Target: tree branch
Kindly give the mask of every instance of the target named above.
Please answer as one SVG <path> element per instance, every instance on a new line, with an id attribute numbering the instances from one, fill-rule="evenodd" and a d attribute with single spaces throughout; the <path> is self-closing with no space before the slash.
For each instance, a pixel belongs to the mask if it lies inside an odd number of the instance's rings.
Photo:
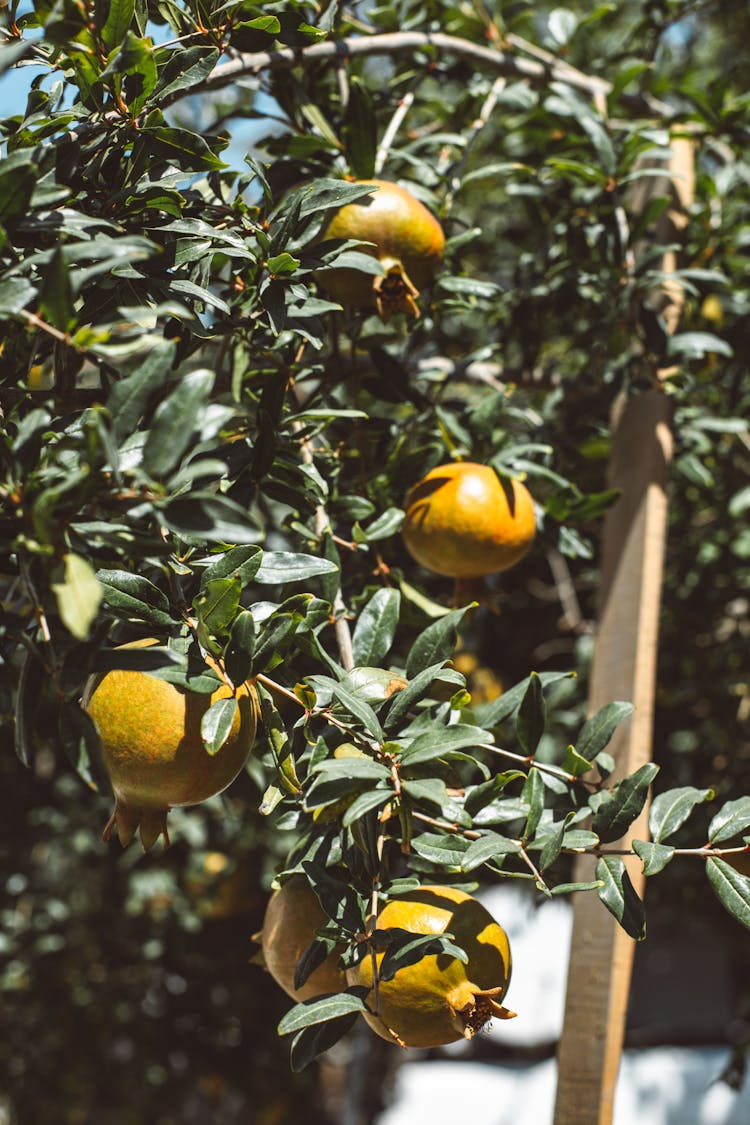
<path id="1" fill-rule="evenodd" d="M 282 48 L 272 51 L 241 54 L 239 58 L 220 65 L 202 82 L 190 87 L 190 95 L 225 87 L 241 77 L 269 70 L 292 69 L 330 60 L 339 61 L 374 55 L 395 55 L 422 49 L 428 49 L 470 60 L 485 69 L 498 75 L 525 80 L 535 85 L 543 86 L 554 80 L 561 81 L 593 98 L 607 97 L 614 87 L 602 78 L 589 76 L 556 59 L 545 61 L 528 58 L 517 58 L 505 51 L 483 46 L 466 39 L 441 33 L 394 32 L 323 41 L 300 49 Z M 673 117 L 674 111 L 669 105 L 646 95 L 623 94 L 619 95 L 622 104 L 637 112 L 657 117 Z M 163 107 L 185 95 L 186 91 L 179 91 L 161 101 Z"/>

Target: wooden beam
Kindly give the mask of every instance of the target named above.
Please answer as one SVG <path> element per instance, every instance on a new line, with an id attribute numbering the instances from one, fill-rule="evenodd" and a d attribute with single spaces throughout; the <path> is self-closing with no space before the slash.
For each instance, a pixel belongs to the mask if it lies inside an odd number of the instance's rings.
<path id="1" fill-rule="evenodd" d="M 635 706 L 630 720 L 619 728 L 609 748 L 616 761 L 615 777 L 628 775 L 650 760 L 658 641 L 658 627 L 667 519 L 666 485 L 672 452 L 669 400 L 660 384 L 667 371 L 658 371 L 653 389 L 630 398 L 619 397 L 613 410 L 610 485 L 621 490 L 621 496 L 608 515 L 604 528 L 599 622 L 589 693 L 590 713 L 613 700 L 630 700 Z M 554 1125 L 611 1125 L 635 945 L 592 892 L 574 895 L 574 921 L 563 1032 L 558 1053 L 558 1083 Z M 668 215 L 671 238 L 660 232 L 660 241 L 673 241 L 684 224 L 684 207 L 692 200 L 692 145 L 681 139 L 674 139 L 669 173 L 675 206 Z M 675 283 L 663 287 L 660 311 L 669 332 L 676 330 L 685 296 Z M 574 876 L 578 882 L 593 879 L 594 857 L 580 857 Z M 625 839 L 647 838 L 647 812 L 645 808 Z M 638 892 L 644 887 L 639 861 L 627 863 L 630 876 Z M 664 270 L 675 270 L 675 256 L 665 256 Z"/>

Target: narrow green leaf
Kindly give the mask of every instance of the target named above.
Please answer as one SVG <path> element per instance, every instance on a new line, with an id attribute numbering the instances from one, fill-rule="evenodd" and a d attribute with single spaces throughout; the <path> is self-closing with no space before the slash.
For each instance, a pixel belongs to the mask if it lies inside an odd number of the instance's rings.
<path id="1" fill-rule="evenodd" d="M 481 728 L 466 724 L 456 724 L 448 727 L 437 727 L 417 736 L 401 753 L 401 762 L 404 767 L 409 767 L 429 761 L 439 757 L 450 756 L 451 752 L 491 741 L 491 736 Z"/>
<path id="2" fill-rule="evenodd" d="M 215 755 L 227 741 L 238 709 L 238 703 L 236 697 L 232 696 L 220 699 L 213 703 L 204 714 L 201 720 L 201 737 L 205 748 L 209 755 Z"/>
<path id="3" fill-rule="evenodd" d="M 227 632 L 238 611 L 241 592 L 241 585 L 238 579 L 228 577 L 210 580 L 196 600 L 194 607 L 195 614 L 210 634 L 222 634 Z"/>
<path id="4" fill-rule="evenodd" d="M 627 933 L 636 940 L 643 940 L 646 935 L 646 919 L 643 904 L 636 893 L 628 874 L 623 861 L 620 857 L 606 856 L 597 861 L 595 872 L 597 878 L 602 884 L 598 889 L 599 898 Z"/>
<path id="5" fill-rule="evenodd" d="M 233 683 L 237 685 L 246 681 L 251 673 L 252 661 L 255 645 L 256 629 L 254 617 L 250 611 L 244 610 L 238 614 L 231 626 L 230 638 L 224 653 L 224 662 L 227 674 Z"/>
<path id="6" fill-rule="evenodd" d="M 349 714 L 360 720 L 367 732 L 381 742 L 385 741 L 385 734 L 374 711 L 369 705 L 339 684 L 335 684 L 332 688 L 333 693 L 340 704 Z"/>
<path id="7" fill-rule="evenodd" d="M 406 677 L 410 680 L 428 666 L 448 660 L 453 654 L 457 639 L 457 630 L 464 616 L 470 607 L 466 606 L 450 613 L 429 625 L 420 635 L 414 643 L 408 655 L 406 665 Z"/>
<path id="8" fill-rule="evenodd" d="M 280 1021 L 277 1030 L 280 1035 L 287 1035 L 308 1027 L 352 1013 L 367 1011 L 364 1001 L 357 995 L 350 992 L 346 992 L 303 1002 L 294 1006 Z"/>
<path id="9" fill-rule="evenodd" d="M 352 803 L 346 811 L 342 819 L 342 827 L 348 827 L 367 813 L 385 804 L 393 796 L 392 789 L 386 790 L 377 790 L 360 794 Z"/>
<path id="10" fill-rule="evenodd" d="M 746 928 L 750 929 L 750 878 L 737 871 L 726 861 L 712 857 L 707 860 L 706 867 L 708 879 L 715 893 L 727 911 Z"/>
<path id="11" fill-rule="evenodd" d="M 376 592 L 360 613 L 352 638 L 354 660 L 356 665 L 379 665 L 384 659 L 392 645 L 398 624 L 400 607 L 400 591 L 390 588 L 384 588 Z"/>
<path id="12" fill-rule="evenodd" d="M 67 332 L 73 325 L 75 313 L 68 263 L 62 247 L 58 245 L 43 272 L 43 281 L 38 300 L 39 314 L 52 326 L 62 332 Z"/>
<path id="13" fill-rule="evenodd" d="M 545 804 L 545 789 L 544 782 L 541 772 L 536 769 L 531 769 L 522 790 L 521 798 L 528 804 L 529 810 L 523 834 L 524 840 L 532 840 L 541 820 Z"/>
<path id="14" fill-rule="evenodd" d="M 652 763 L 647 763 L 632 774 L 617 783 L 611 793 L 603 795 L 603 800 L 593 815 L 592 826 L 593 830 L 603 842 L 612 842 L 620 839 L 640 813 L 645 804 L 650 784 L 658 772 L 659 767 Z"/>
<path id="15" fill-rule="evenodd" d="M 482 833 L 480 838 L 472 842 L 466 850 L 461 861 L 461 869 L 465 872 L 469 872 L 489 861 L 510 854 L 518 854 L 521 850 L 520 845 L 510 838 L 494 832 L 488 831 Z"/>
<path id="16" fill-rule="evenodd" d="M 526 754 L 531 757 L 535 753 L 545 727 L 545 708 L 541 682 L 537 673 L 532 673 L 529 678 L 528 685 L 520 705 L 516 725 L 516 730 L 519 741 Z"/>
<path id="17" fill-rule="evenodd" d="M 123 571 L 101 569 L 96 574 L 103 588 L 105 604 L 119 617 L 129 620 L 140 620 L 159 625 L 173 625 L 175 620 L 170 610 L 169 600 L 161 590 L 145 578 Z"/>
<path id="18" fill-rule="evenodd" d="M 215 378 L 214 372 L 207 369 L 197 369 L 182 377 L 176 388 L 157 409 L 143 452 L 143 462 L 145 470 L 159 479 L 167 476 L 178 464 L 183 454 L 190 446 L 199 415 L 211 392 Z"/>
<path id="19" fill-rule="evenodd" d="M 104 44 L 110 50 L 120 45 L 130 27 L 135 12 L 135 0 L 110 0 L 109 11 L 101 33 Z"/>
<path id="20" fill-rule="evenodd" d="M 334 573 L 338 568 L 326 559 L 304 554 L 273 551 L 264 551 L 261 564 L 254 577 L 259 584 L 279 584 L 304 580 L 320 575 Z"/>
<path id="21" fill-rule="evenodd" d="M 397 728 L 400 722 L 408 713 L 410 709 L 426 695 L 443 668 L 443 663 L 431 666 L 418 673 L 403 690 L 394 693 L 384 721 L 385 730 L 392 731 Z"/>
<path id="22" fill-rule="evenodd" d="M 605 706 L 588 719 L 584 725 L 575 746 L 578 755 L 587 760 L 592 762 L 596 755 L 608 745 L 619 723 L 633 711 L 633 705 L 628 702 L 613 702 Z"/>
<path id="23" fill-rule="evenodd" d="M 467 840 L 459 836 L 424 833 L 412 839 L 412 847 L 416 854 L 433 863 L 448 870 L 460 871 L 466 852 L 471 845 Z"/>
<path id="24" fill-rule="evenodd" d="M 529 687 L 529 677 L 510 688 L 497 699 L 476 709 L 477 718 L 481 724 L 489 728 L 494 728 L 513 716 L 519 707 Z M 574 672 L 550 672 L 537 674 L 543 688 L 563 679 L 576 677 Z"/>
<path id="25" fill-rule="evenodd" d="M 698 804 L 712 800 L 716 794 L 710 789 L 699 789 L 689 786 L 669 790 L 655 797 L 651 806 L 649 817 L 649 829 L 652 839 L 658 843 L 675 833 L 685 822 Z"/>
<path id="26" fill-rule="evenodd" d="M 750 797 L 742 797 L 736 800 L 728 802 L 715 814 L 709 826 L 708 834 L 709 841 L 714 844 L 729 840 L 743 833 L 750 825 Z"/>
<path id="27" fill-rule="evenodd" d="M 333 1019 L 328 1018 L 325 1022 L 306 1027 L 296 1033 L 292 1041 L 290 1051 L 290 1063 L 293 1073 L 299 1073 L 320 1055 L 333 1047 L 358 1021 L 358 1012 L 352 1012 Z"/>
<path id="28" fill-rule="evenodd" d="M 279 786 L 285 793 L 296 796 L 301 792 L 301 785 L 297 775 L 289 737 L 282 719 L 268 690 L 262 684 L 256 684 L 261 710 L 261 719 L 272 753 L 277 772 L 277 779 Z"/>

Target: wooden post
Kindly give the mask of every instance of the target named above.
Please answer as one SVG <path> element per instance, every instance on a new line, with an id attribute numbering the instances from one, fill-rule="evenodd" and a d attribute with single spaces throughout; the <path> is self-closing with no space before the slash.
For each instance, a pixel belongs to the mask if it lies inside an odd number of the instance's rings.
<path id="1" fill-rule="evenodd" d="M 609 749 L 618 763 L 614 777 L 628 775 L 650 760 L 660 598 L 667 519 L 666 483 L 672 450 L 669 399 L 658 384 L 666 372 L 658 372 L 655 388 L 628 399 L 620 397 L 614 406 L 610 485 L 622 491 L 604 524 L 599 624 L 589 694 L 590 713 L 613 700 L 629 700 L 635 705 L 632 717 L 619 728 Z M 574 895 L 574 922 L 563 1032 L 558 1053 L 558 1083 L 554 1125 L 611 1125 L 616 1084 L 623 1039 L 635 942 L 623 931 L 592 892 Z M 660 233 L 663 242 L 672 242 L 686 221 L 683 208 L 693 199 L 693 145 L 684 139 L 674 139 L 669 174 L 677 207 L 667 215 L 671 234 Z M 670 333 L 677 329 L 684 296 L 678 284 L 664 286 L 662 315 Z M 592 880 L 595 858 L 586 856 L 576 864 L 575 880 Z M 629 830 L 627 840 L 647 837 L 646 809 Z M 639 893 L 643 885 L 639 861 L 627 863 L 630 876 Z M 670 251 L 662 266 L 667 272 L 675 269 L 675 255 Z"/>

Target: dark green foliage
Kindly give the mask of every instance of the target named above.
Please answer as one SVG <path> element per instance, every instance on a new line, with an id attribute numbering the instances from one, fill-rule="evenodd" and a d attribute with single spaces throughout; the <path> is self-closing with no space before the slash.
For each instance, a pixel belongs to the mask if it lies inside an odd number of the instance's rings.
<path id="1" fill-rule="evenodd" d="M 0 708 L 4 737 L 3 782 L 13 797 L 0 880 L 12 896 L 2 954 L 11 1028 L 1 1028 L 10 1104 L 22 1119 L 52 1121 L 60 1103 L 78 1120 L 183 1122 L 194 1107 L 175 1098 L 187 1066 L 199 1090 L 219 1074 L 222 1121 L 243 1120 L 252 1086 L 265 1090 L 270 1119 L 310 1118 L 312 1072 L 289 1090 L 274 1035 L 280 999 L 251 999 L 261 972 L 245 964 L 272 873 L 305 873 L 328 917 L 300 971 L 339 942 L 344 966 L 367 950 L 374 905 L 421 882 L 513 878 L 544 894 L 594 891 L 632 937 L 645 936 L 645 915 L 618 852 L 662 768 L 649 819 L 652 840 L 632 843 L 652 886 L 704 895 L 707 878 L 734 929 L 750 917 L 749 879 L 727 861 L 747 849 L 750 783 L 746 667 L 750 545 L 748 328 L 747 63 L 734 49 L 748 12 L 730 2 L 600 5 L 511 2 L 474 7 L 433 0 L 360 8 L 346 4 L 38 1 L 27 11 L 9 3 L 0 66 L 22 77 L 30 61 L 43 67 L 0 122 Z M 656 762 L 610 784 L 610 741 L 632 707 L 619 700 L 584 718 L 602 519 L 617 498 L 606 477 L 612 402 L 648 389 L 659 366 L 674 407 L 675 456 L 656 717 Z M 96 677 L 114 668 L 136 669 L 200 693 L 256 676 L 261 715 L 254 755 L 227 800 L 174 815 L 176 847 L 165 856 L 113 856 L 86 825 L 104 823 L 107 785 L 96 734 L 80 704 Z M 473 459 L 527 480 L 538 509 L 538 542 L 522 565 L 470 595 L 413 565 L 399 538 L 406 490 L 432 467 L 452 458 Z M 447 237 L 445 266 L 413 321 L 341 310 L 322 287 L 327 267 L 381 271 L 361 243 L 321 239 L 333 211 L 369 191 L 351 180 L 379 176 L 402 181 L 439 216 Z M 670 338 L 662 318 L 663 216 L 672 204 L 662 166 L 673 118 L 694 135 L 698 180 L 675 276 L 686 294 L 680 331 Z M 203 892 L 189 900 L 193 851 L 253 860 L 255 901 L 238 935 L 216 937 Z M 354 991 L 296 1007 L 281 1021 L 298 1071 L 352 1028 L 365 1001 Z M 111 1106 L 98 1069 L 81 1059 L 50 1076 L 73 1007 L 85 1015 L 80 1055 L 142 1049 L 145 1064 L 121 1057 Z M 201 730 L 208 754 L 221 749 L 237 705 L 229 698 L 207 710 Z M 429 942 L 392 934 L 384 973 L 434 949 Z M 439 32 L 453 43 L 391 41 L 370 55 L 366 33 Z M 261 1061 L 224 1040 L 221 1021 L 253 1028 Z M 566 61 L 551 74 L 517 43 L 519 35 Z M 571 884 L 572 855 L 596 854 L 596 879 Z M 175 974 L 199 994 L 200 1019 L 169 992 Z M 506 690 L 482 696 L 481 669 L 488 664 Z M 506 65 L 486 45 L 514 36 Z"/>

